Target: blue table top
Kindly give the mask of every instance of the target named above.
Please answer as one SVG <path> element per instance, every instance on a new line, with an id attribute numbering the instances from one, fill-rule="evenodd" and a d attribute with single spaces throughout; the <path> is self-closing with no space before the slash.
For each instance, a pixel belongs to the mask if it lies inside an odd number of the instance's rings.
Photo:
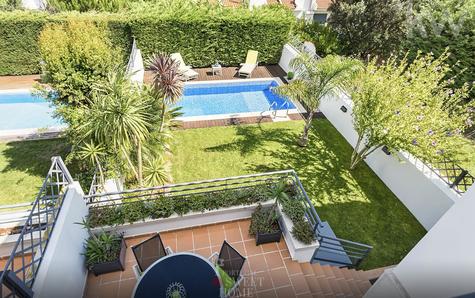
<path id="1" fill-rule="evenodd" d="M 221 282 L 217 272 L 213 265 L 206 259 L 198 255 L 190 253 L 176 253 L 162 258 L 157 261 L 148 268 L 142 275 L 135 288 L 133 297 L 137 298 L 156 297 L 172 298 L 179 297 L 186 297 L 190 298 L 197 297 L 221 297 Z M 182 296 L 173 296 L 173 293 L 180 293 Z"/>

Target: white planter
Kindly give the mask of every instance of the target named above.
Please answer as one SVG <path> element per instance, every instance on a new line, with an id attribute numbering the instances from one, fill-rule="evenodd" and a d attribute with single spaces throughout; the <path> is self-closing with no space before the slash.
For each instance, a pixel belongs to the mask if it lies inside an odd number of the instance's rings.
<path id="1" fill-rule="evenodd" d="M 129 223 L 113 227 L 114 226 L 98 227 L 93 229 L 93 231 L 99 231 L 103 229 L 107 231 L 114 230 L 120 233 L 124 233 L 126 237 L 144 234 L 174 230 L 193 227 L 243 219 L 251 217 L 252 212 L 253 212 L 259 204 L 255 204 L 251 205 L 243 205 L 215 210 L 207 211 L 203 213 L 199 212 L 192 212 L 182 216 L 174 214 L 167 218 L 153 219 L 147 219 L 144 221 Z M 261 203 L 262 206 L 269 206 L 274 202 L 271 200 Z"/>
<path id="2" fill-rule="evenodd" d="M 318 241 L 315 241 L 311 244 L 307 245 L 302 243 L 293 237 L 291 233 L 293 227 L 293 223 L 289 217 L 283 213 L 281 208 L 279 204 L 279 212 L 281 216 L 279 220 L 284 238 L 290 253 L 291 259 L 295 261 L 302 262 L 310 262 L 315 252 L 319 245 Z"/>

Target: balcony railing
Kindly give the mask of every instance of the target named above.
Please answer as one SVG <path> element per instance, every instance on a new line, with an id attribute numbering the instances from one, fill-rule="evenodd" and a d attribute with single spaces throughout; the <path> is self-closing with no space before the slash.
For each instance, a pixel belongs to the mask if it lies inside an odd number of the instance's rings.
<path id="1" fill-rule="evenodd" d="M 35 281 L 36 276 L 47 247 L 49 240 L 54 230 L 55 224 L 68 186 L 73 180 L 68 170 L 60 157 L 53 157 L 51 166 L 36 199 L 32 205 L 29 215 L 25 220 L 17 241 L 8 260 L 0 276 L 0 297 L 27 297 L 32 295 L 32 287 Z"/>
<path id="2" fill-rule="evenodd" d="M 258 186 L 277 182 L 283 179 L 292 180 L 297 194 L 293 197 L 300 199 L 305 207 L 306 213 L 305 215 L 317 238 L 322 244 L 325 243 L 327 251 L 331 251 L 333 256 L 346 255 L 347 262 L 343 263 L 337 263 L 338 266 L 357 267 L 361 262 L 371 251 L 372 247 L 367 245 L 321 234 L 324 224 L 315 209 L 295 171 L 291 170 L 280 171 L 224 178 L 168 185 L 109 193 L 96 194 L 85 196 L 86 202 L 89 207 L 90 214 L 103 208 L 113 208 L 127 204 L 132 204 L 138 201 L 145 202 L 152 202 L 160 199 L 164 196 L 171 197 L 178 200 L 186 200 L 192 196 L 199 195 L 210 195 L 209 197 L 219 200 L 223 197 L 217 194 L 227 191 L 249 189 Z"/>

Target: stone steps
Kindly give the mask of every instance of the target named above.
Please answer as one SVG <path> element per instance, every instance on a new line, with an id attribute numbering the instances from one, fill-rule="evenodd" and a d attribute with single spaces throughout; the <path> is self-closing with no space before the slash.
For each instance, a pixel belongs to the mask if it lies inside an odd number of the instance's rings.
<path id="1" fill-rule="evenodd" d="M 368 271 L 364 271 L 352 269 L 342 268 L 327 265 L 304 263 L 299 263 L 306 285 L 302 287 L 314 297 L 362 297 L 371 286 L 369 279 L 372 278 L 376 278 L 383 272 L 385 268 L 380 268 Z"/>

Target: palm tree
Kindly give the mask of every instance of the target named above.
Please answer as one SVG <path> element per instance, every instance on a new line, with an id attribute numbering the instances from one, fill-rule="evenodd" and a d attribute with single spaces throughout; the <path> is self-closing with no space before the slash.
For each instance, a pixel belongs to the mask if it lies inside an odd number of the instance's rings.
<path id="1" fill-rule="evenodd" d="M 179 69 L 179 64 L 168 55 L 163 53 L 157 54 L 153 54 L 148 60 L 149 68 L 153 74 L 153 87 L 155 92 L 152 94 L 162 103 L 161 114 L 161 122 L 159 132 L 163 130 L 165 123 L 164 118 L 165 120 L 166 105 L 175 105 L 181 97 L 183 93 L 184 81 L 184 77 L 182 73 Z"/>
<path id="2" fill-rule="evenodd" d="M 95 144 L 92 140 L 88 142 L 83 143 L 85 144 L 84 145 L 80 147 L 79 157 L 83 159 L 88 159 L 93 166 L 99 170 L 100 178 L 100 184 L 102 188 L 104 185 L 104 175 L 100 160 L 102 157 L 106 155 L 105 148 L 104 146 Z"/>
<path id="3" fill-rule="evenodd" d="M 160 156 L 158 157 L 153 157 L 148 160 L 144 168 L 144 181 L 145 185 L 150 186 L 162 185 L 171 180 L 171 178 L 169 174 L 170 172 L 164 159 Z"/>
<path id="4" fill-rule="evenodd" d="M 126 162 L 141 186 L 143 181 L 142 151 L 143 145 L 149 137 L 150 133 L 149 128 L 152 124 L 153 115 L 150 110 L 150 102 L 141 99 L 139 91 L 131 85 L 124 71 L 118 70 L 109 74 L 105 82 L 98 83 L 93 86 L 93 91 L 92 98 L 89 105 L 86 110 L 87 116 L 84 122 L 80 125 L 79 129 L 85 137 L 94 139 L 96 143 L 105 144 L 119 152 L 121 156 Z M 135 167 L 130 155 L 136 149 L 137 168 Z"/>
<path id="5" fill-rule="evenodd" d="M 350 79 L 357 71 L 360 67 L 360 62 L 354 59 L 333 55 L 326 56 L 325 58 L 317 59 L 307 53 L 303 53 L 292 60 L 290 65 L 295 71 L 297 77 L 287 85 L 282 85 L 272 90 L 278 94 L 302 102 L 308 110 L 305 119 L 305 124 L 303 132 L 298 143 L 302 146 L 306 146 L 308 142 L 308 134 L 312 124 L 313 116 L 317 109 L 322 99 L 327 96 L 334 94 L 340 90 L 345 88 Z"/>

